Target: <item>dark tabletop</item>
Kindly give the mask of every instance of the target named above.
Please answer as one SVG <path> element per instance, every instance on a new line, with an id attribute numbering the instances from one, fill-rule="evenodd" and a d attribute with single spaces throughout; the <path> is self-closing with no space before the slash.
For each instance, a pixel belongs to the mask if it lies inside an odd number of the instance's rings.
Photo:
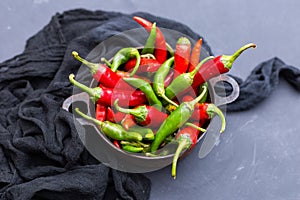
<path id="1" fill-rule="evenodd" d="M 251 110 L 233 113 L 227 113 L 227 127 L 219 143 L 208 156 L 203 159 L 198 158 L 199 147 L 178 163 L 177 179 L 173 180 L 170 175 L 170 167 L 146 174 L 152 181 L 151 199 L 245 199 L 249 200 L 256 199 L 293 200 L 300 199 L 300 120 L 300 95 L 282 79 L 277 89 L 272 93 L 270 97 Z M 249 51 L 235 62 L 231 74 L 245 78 L 257 64 L 276 56 L 286 63 L 299 68 L 300 42 L 300 1 L 296 0 L 284 1 L 275 0 L 271 2 L 258 0 L 244 1 L 229 0 L 225 1 L 210 0 L 200 1 L 168 1 L 156 0 L 150 1 L 128 0 L 113 0 L 109 1 L 99 0 L 67 0 L 63 1 L 47 0 L 0 0 L 0 41 L 1 45 L 0 62 L 6 60 L 23 51 L 26 39 L 34 34 L 50 21 L 51 16 L 56 13 L 75 8 L 97 9 L 130 13 L 137 11 L 145 11 L 163 17 L 176 20 L 187 25 L 196 32 L 204 36 L 215 54 L 231 54 L 242 45 L 251 42 L 257 43 L 258 49 Z"/>

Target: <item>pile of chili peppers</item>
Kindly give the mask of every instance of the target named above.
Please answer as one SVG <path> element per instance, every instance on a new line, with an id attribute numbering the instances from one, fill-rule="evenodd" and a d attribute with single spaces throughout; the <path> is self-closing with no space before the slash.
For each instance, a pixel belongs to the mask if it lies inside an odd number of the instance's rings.
<path id="1" fill-rule="evenodd" d="M 210 56 L 200 61 L 202 39 L 197 40 L 193 48 L 189 39 L 181 36 L 177 41 L 175 50 L 171 50 L 162 32 L 156 25 L 140 17 L 133 17 L 135 21 L 145 28 L 149 35 L 143 49 L 131 47 L 120 49 L 109 62 L 106 58 L 102 58 L 103 63 L 92 63 L 84 59 L 76 52 L 72 52 L 73 57 L 89 68 L 94 79 L 99 83 L 97 87 L 90 88 L 76 81 L 73 73 L 69 77 L 70 82 L 82 90 L 88 93 L 91 99 L 95 104 L 96 113 L 95 118 L 86 115 L 77 108 L 75 110 L 80 116 L 95 123 L 104 134 L 109 138 L 116 147 L 132 153 L 142 153 L 146 156 L 159 156 L 159 150 L 170 143 L 177 145 L 172 164 L 172 176 L 176 178 L 176 167 L 178 158 L 187 150 L 191 150 L 195 145 L 200 135 L 204 133 L 210 119 L 217 114 L 221 118 L 222 124 L 220 132 L 225 131 L 225 119 L 221 110 L 211 102 L 208 93 L 208 80 L 230 70 L 234 61 L 243 51 L 257 46 L 251 43 L 244 46 L 231 55 Z"/>

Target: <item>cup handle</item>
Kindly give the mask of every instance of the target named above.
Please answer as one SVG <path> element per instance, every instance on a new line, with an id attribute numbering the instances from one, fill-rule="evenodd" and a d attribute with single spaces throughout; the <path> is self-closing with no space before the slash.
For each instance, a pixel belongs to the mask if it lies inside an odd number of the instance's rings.
<path id="1" fill-rule="evenodd" d="M 222 74 L 209 80 L 210 86 L 211 86 L 210 90 L 213 92 L 214 104 L 218 106 L 228 104 L 232 102 L 238 98 L 240 91 L 240 89 L 238 83 L 237 84 L 236 80 L 229 76 Z M 224 81 L 230 84 L 232 88 L 232 93 L 228 96 L 222 97 L 217 94 L 214 87 L 219 81 Z"/>
<path id="2" fill-rule="evenodd" d="M 86 104 L 87 108 L 87 115 L 91 116 L 90 107 L 89 109 L 90 100 L 89 95 L 87 93 L 83 92 L 81 93 L 75 94 L 69 97 L 63 102 L 62 107 L 63 109 L 69 112 L 71 105 L 76 102 L 84 102 Z M 76 118 L 76 119 L 82 126 L 86 125 L 90 126 L 93 125 L 93 124 L 82 118 Z"/>

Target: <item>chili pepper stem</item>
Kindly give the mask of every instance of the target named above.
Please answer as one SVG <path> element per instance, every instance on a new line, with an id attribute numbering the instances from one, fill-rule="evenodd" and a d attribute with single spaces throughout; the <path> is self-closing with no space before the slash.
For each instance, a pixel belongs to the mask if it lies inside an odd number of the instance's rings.
<path id="1" fill-rule="evenodd" d="M 166 43 L 166 46 L 167 50 L 171 56 L 174 56 L 174 50 L 169 43 Z"/>
<path id="2" fill-rule="evenodd" d="M 206 132 L 206 129 L 200 127 L 193 124 L 194 123 L 187 122 L 186 125 L 190 126 L 202 132 Z"/>
<path id="3" fill-rule="evenodd" d="M 208 88 L 207 90 L 208 86 L 208 83 L 206 82 L 202 84 L 201 87 L 200 91 L 201 93 L 204 87 L 207 89 L 205 94 L 201 100 L 200 99 L 199 103 L 203 103 L 206 102 L 208 94 Z"/>
<path id="4" fill-rule="evenodd" d="M 197 103 L 203 98 L 207 91 L 207 88 L 203 86 L 202 85 L 202 89 L 203 89 L 200 95 L 193 100 L 189 102 L 191 105 L 195 105 Z"/>
<path id="5" fill-rule="evenodd" d="M 108 66 L 109 66 L 111 69 L 112 65 L 106 58 L 102 57 L 101 60 L 103 62 Z"/>
<path id="6" fill-rule="evenodd" d="M 137 141 L 137 145 L 138 144 L 143 147 L 146 148 L 147 148 L 151 145 L 148 144 L 145 144 L 139 141 Z"/>
<path id="7" fill-rule="evenodd" d="M 237 57 L 239 57 L 240 54 L 246 50 L 250 48 L 256 48 L 256 44 L 250 43 L 248 44 L 247 44 L 242 47 L 233 54 L 231 55 L 223 55 L 221 59 L 224 65 L 224 67 L 230 70 L 234 61 L 235 61 Z"/>
<path id="8" fill-rule="evenodd" d="M 130 77 L 134 76 L 140 65 L 141 59 L 139 52 L 137 49 L 132 49 L 132 56 L 133 54 L 136 58 L 136 64 L 130 74 Z"/>
<path id="9" fill-rule="evenodd" d="M 78 109 L 80 108 L 75 108 L 76 113 L 77 113 L 82 117 L 85 119 L 93 122 L 101 127 L 103 124 L 104 123 L 87 115 L 83 113 Z"/>
<path id="10" fill-rule="evenodd" d="M 69 77 L 70 82 L 75 86 L 88 93 L 92 101 L 96 102 L 96 99 L 100 96 L 101 92 L 101 88 L 90 88 L 78 82 L 74 79 L 75 75 L 74 74 L 70 74 Z"/>
<path id="11" fill-rule="evenodd" d="M 160 94 L 161 98 L 162 98 L 169 103 L 177 107 L 178 107 L 178 104 L 171 100 L 163 93 L 164 94 Z"/>
<path id="12" fill-rule="evenodd" d="M 204 63 L 212 59 L 214 59 L 214 56 L 210 56 L 208 57 L 207 57 L 200 62 L 195 68 L 192 72 L 190 72 L 191 77 L 194 77 L 197 72 Z"/>
<path id="13" fill-rule="evenodd" d="M 150 53 L 145 54 L 141 55 L 141 58 L 154 59 L 155 60 L 156 59 L 154 55 Z"/>
<path id="14" fill-rule="evenodd" d="M 140 106 L 134 109 L 129 109 L 123 108 L 118 105 L 118 101 L 120 100 L 116 99 L 114 103 L 115 108 L 120 112 L 127 113 L 125 114 L 130 114 L 136 117 L 141 118 L 141 120 L 145 120 L 147 115 L 147 110 L 145 106 Z"/>
<path id="15" fill-rule="evenodd" d="M 172 167 L 172 176 L 175 180 L 176 178 L 176 174 L 177 162 L 180 155 L 183 150 L 187 149 L 191 146 L 191 142 L 189 138 L 185 137 L 181 137 L 181 140 L 180 138 L 179 143 L 173 158 Z"/>
<path id="16" fill-rule="evenodd" d="M 87 66 L 90 70 L 92 74 L 95 74 L 96 73 L 98 68 L 98 64 L 94 63 L 92 63 L 86 60 L 79 56 L 78 52 L 74 51 L 72 51 L 72 56 L 79 61 Z"/>
<path id="17" fill-rule="evenodd" d="M 220 131 L 220 133 L 223 133 L 225 129 L 226 125 L 226 122 L 225 117 L 223 113 L 217 106 L 213 104 L 209 104 L 206 113 L 207 111 L 208 115 L 210 115 L 211 118 L 214 114 L 217 114 L 220 118 L 222 123 Z"/>

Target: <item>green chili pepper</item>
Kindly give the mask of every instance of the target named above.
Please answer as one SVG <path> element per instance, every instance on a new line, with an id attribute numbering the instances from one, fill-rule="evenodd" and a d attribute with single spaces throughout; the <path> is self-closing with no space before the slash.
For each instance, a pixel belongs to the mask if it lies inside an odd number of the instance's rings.
<path id="1" fill-rule="evenodd" d="M 149 105 L 156 107 L 157 109 L 161 111 L 162 107 L 162 104 L 159 99 L 158 99 L 151 86 L 148 82 L 139 78 L 129 77 L 131 78 L 123 78 L 124 82 L 125 81 L 136 88 L 140 89 L 145 95 L 148 101 Z"/>
<path id="2" fill-rule="evenodd" d="M 158 148 L 165 138 L 173 133 L 184 124 L 187 122 L 187 121 L 191 116 L 194 110 L 195 104 L 201 99 L 202 99 L 206 91 L 206 89 L 204 89 L 202 93 L 196 98 L 193 100 L 189 102 L 185 102 L 181 103 L 179 107 L 171 113 L 168 117 L 162 124 L 156 133 L 156 136 L 151 146 L 151 152 L 155 152 Z"/>
<path id="3" fill-rule="evenodd" d="M 191 86 L 193 82 L 194 77 L 201 66 L 206 62 L 214 58 L 213 56 L 209 56 L 201 61 L 192 72 L 184 73 L 177 76 L 165 90 L 165 95 L 168 97 L 166 98 L 172 99 L 178 94 Z"/>
<path id="4" fill-rule="evenodd" d="M 118 140 L 135 141 L 141 141 L 143 138 L 139 133 L 135 132 L 130 132 L 125 130 L 121 125 L 113 123 L 109 121 L 103 121 L 103 122 L 91 117 L 86 115 L 79 110 L 79 108 L 75 108 L 75 110 L 79 115 L 85 119 L 93 122 L 99 126 L 103 133 L 112 139 Z"/>
<path id="5" fill-rule="evenodd" d="M 154 22 L 151 29 L 149 36 L 143 49 L 141 53 L 144 54 L 153 54 L 154 52 L 155 43 L 156 39 L 156 23 Z"/>
<path id="6" fill-rule="evenodd" d="M 141 152 L 141 150 L 142 152 L 144 148 L 142 147 L 137 147 L 129 145 L 126 145 L 122 146 L 122 149 L 128 152 L 137 153 Z"/>
<path id="7" fill-rule="evenodd" d="M 128 47 L 129 48 L 124 48 L 118 51 L 115 55 L 112 62 L 111 66 L 111 70 L 114 72 L 116 72 L 120 65 L 124 64 L 125 63 L 130 59 L 135 57 L 136 59 L 136 64 L 131 73 L 130 72 L 130 76 L 133 76 L 136 72 L 140 64 L 140 60 L 141 58 L 139 52 L 136 48 Z"/>
<path id="8" fill-rule="evenodd" d="M 128 131 L 140 133 L 138 134 L 142 135 L 143 139 L 148 140 L 154 140 L 155 135 L 154 134 L 152 130 L 152 129 L 144 127 L 138 126 L 132 126 L 134 127 L 130 127 Z"/>
<path id="9" fill-rule="evenodd" d="M 176 106 L 178 106 L 176 103 L 171 100 L 165 95 L 164 82 L 164 81 L 170 70 L 171 66 L 172 65 L 174 61 L 174 57 L 171 57 L 163 63 L 154 75 L 153 82 L 153 89 L 157 96 L 161 97 L 162 98 L 166 101 Z"/>
<path id="10" fill-rule="evenodd" d="M 139 142 L 125 141 L 121 141 L 120 143 L 123 145 L 128 145 L 136 147 L 140 147 L 147 148 L 149 147 L 149 144 L 145 144 L 141 142 L 137 141 Z"/>

